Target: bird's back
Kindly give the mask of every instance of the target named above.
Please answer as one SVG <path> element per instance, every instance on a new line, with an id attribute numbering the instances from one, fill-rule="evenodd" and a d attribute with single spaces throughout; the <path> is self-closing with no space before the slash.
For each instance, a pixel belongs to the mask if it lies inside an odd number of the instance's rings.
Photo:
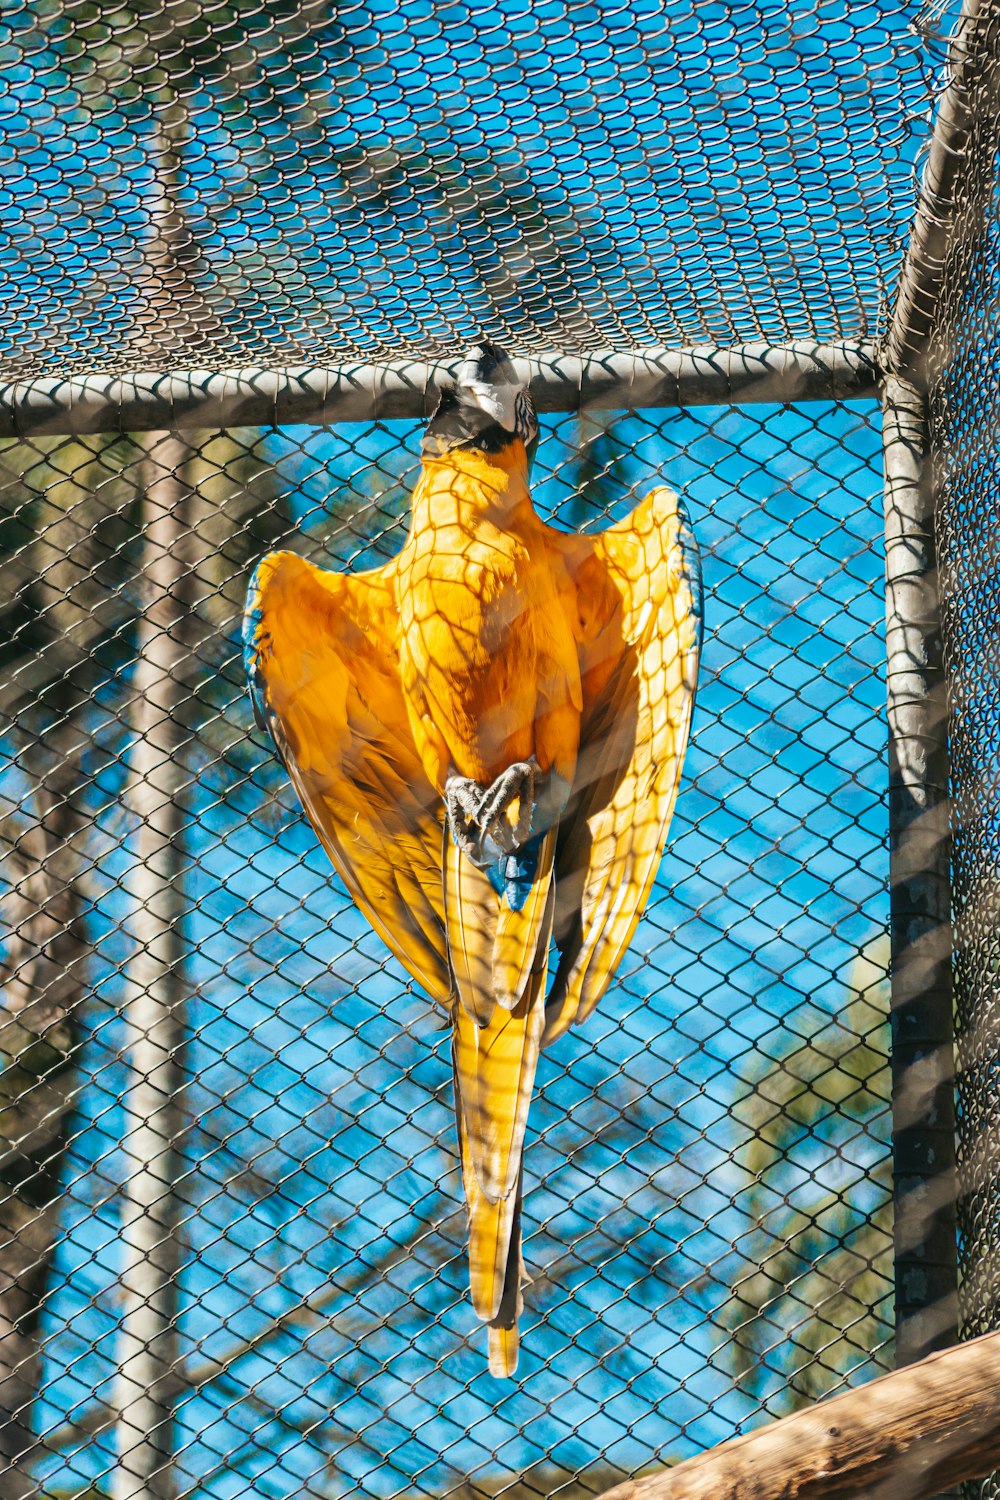
<path id="1" fill-rule="evenodd" d="M 421 737 L 429 749 L 424 761 L 432 780 L 440 785 L 442 759 L 457 773 L 487 785 L 511 763 L 535 757 L 544 771 L 556 762 L 568 780 L 572 774 L 580 702 L 577 650 L 561 599 L 562 565 L 529 501 L 523 447 L 510 466 L 495 458 L 464 454 L 427 465 L 415 495 L 410 536 L 398 561 L 396 577 L 400 624 L 400 660 L 404 689 Z"/>

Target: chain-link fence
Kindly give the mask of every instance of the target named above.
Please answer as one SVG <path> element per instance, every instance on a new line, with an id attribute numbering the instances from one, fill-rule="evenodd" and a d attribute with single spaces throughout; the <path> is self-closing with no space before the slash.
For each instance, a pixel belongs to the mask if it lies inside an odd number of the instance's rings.
<path id="1" fill-rule="evenodd" d="M 927 132 L 942 7 L 905 1 L 848 8 L 826 2 L 594 5 L 517 3 L 405 8 L 390 0 L 360 6 L 284 0 L 251 7 L 191 0 L 127 0 L 113 11 L 87 0 L 12 0 L 2 27 L 12 87 L 3 111 L 8 203 L 0 229 L 11 287 L 0 352 L 16 376 L 103 369 L 237 366 L 454 353 L 484 328 L 517 349 L 550 350 L 870 337 L 887 298 L 913 208 L 913 150 Z M 164 270 L 161 253 L 173 235 L 174 265 Z"/>
<path id="2" fill-rule="evenodd" d="M 9 9 L 2 44 L 12 83 L 0 123 L 13 189 L 0 203 L 12 294 L 4 321 L 0 493 L 0 809 L 3 861 L 0 1280 L 0 1498 L 492 1495 L 597 1494 L 617 1477 L 678 1458 L 892 1364 L 894 1267 L 888 1016 L 890 771 L 887 741 L 883 461 L 875 356 L 915 200 L 916 145 L 928 135 L 949 18 L 939 6 L 715 5 L 327 6 L 37 2 Z M 525 1158 L 525 1310 L 517 1378 L 491 1379 L 470 1301 L 448 1038 L 438 1014 L 357 911 L 315 840 L 268 741 L 254 726 L 237 644 L 249 571 L 276 545 L 338 570 L 369 567 L 399 552 L 440 366 L 483 328 L 526 358 L 543 417 L 532 491 L 539 514 L 564 531 L 602 528 L 659 482 L 683 491 L 703 556 L 707 623 L 692 741 L 662 869 L 617 980 L 593 1017 L 542 1053 Z M 890 588 L 890 635 L 904 606 Z"/>
<path id="3" fill-rule="evenodd" d="M 1000 116 L 994 69 L 970 66 L 967 155 L 969 188 L 958 200 L 959 214 L 946 272 L 931 370 L 931 410 L 941 492 L 942 624 L 949 671 L 954 850 L 955 982 L 961 1189 L 959 1216 L 963 1330 L 970 1337 L 998 1327 L 997 1205 L 998 1197 L 996 1068 L 1000 1035 L 997 1016 L 997 934 L 995 884 L 997 841 L 997 716 L 995 694 L 998 628 L 995 580 L 997 356 L 1000 323 L 996 263 L 998 239 L 997 151 Z M 1000 1475 L 967 1487 L 970 1499 L 1000 1494 Z M 991 45 L 1000 42 L 996 14 L 989 15 Z"/>
<path id="4" fill-rule="evenodd" d="M 155 1254 L 175 1237 L 164 1360 L 176 1373 L 175 1481 L 185 1494 L 326 1492 L 349 1480 L 374 1493 L 445 1493 L 467 1478 L 485 1488 L 533 1468 L 554 1488 L 581 1472 L 630 1470 L 716 1440 L 753 1415 L 832 1388 L 885 1363 L 892 1332 L 884 970 L 887 961 L 883 681 L 880 438 L 870 407 L 820 404 L 550 420 L 540 443 L 535 502 L 560 526 L 592 525 L 623 511 L 656 474 L 683 486 L 702 547 L 711 612 L 692 749 L 665 865 L 639 935 L 600 1014 L 544 1054 L 527 1155 L 525 1348 L 516 1386 L 504 1392 L 489 1378 L 468 1298 L 447 1036 L 333 878 L 270 750 L 254 735 L 236 640 L 248 559 L 276 540 L 328 565 L 359 566 L 399 548 L 421 429 L 413 424 L 118 443 L 95 439 L 8 449 L 5 501 L 19 536 L 5 566 L 21 569 L 22 654 L 6 675 L 20 692 L 3 788 L 14 881 L 7 996 L 20 1070 L 42 1075 L 42 1120 L 17 1122 L 47 1164 L 40 1425 L 60 1451 L 42 1466 L 55 1490 L 106 1481 L 116 1462 L 117 1366 L 121 1357 L 123 1225 L 134 1158 L 123 1008 L 143 983 L 142 833 L 129 806 L 176 818 L 156 872 L 171 889 L 164 975 L 182 1049 L 159 1064 L 177 1097 L 154 1100 L 161 1131 L 176 1131 L 178 1157 L 153 1211 Z M 145 555 L 135 507 L 152 466 L 171 479 L 185 601 L 159 647 L 172 653 L 171 751 L 135 787 L 135 682 Z M 30 1177 L 26 1215 L 37 1224 L 39 1181 Z"/>

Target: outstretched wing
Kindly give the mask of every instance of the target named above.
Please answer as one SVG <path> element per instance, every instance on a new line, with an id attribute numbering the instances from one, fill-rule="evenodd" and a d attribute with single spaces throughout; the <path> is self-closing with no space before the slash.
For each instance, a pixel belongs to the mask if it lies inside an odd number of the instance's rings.
<path id="1" fill-rule="evenodd" d="M 409 972 L 436 1001 L 449 1006 L 451 989 L 446 949 L 441 864 L 444 803 L 427 778 L 414 745 L 401 690 L 394 646 L 396 617 L 389 569 L 351 575 L 324 572 L 291 553 L 274 553 L 260 563 L 251 582 L 244 624 L 245 658 L 257 720 L 269 730 L 312 825 L 356 904 Z"/>
<path id="2" fill-rule="evenodd" d="M 689 733 L 696 686 L 701 636 L 701 592 L 698 556 L 688 520 L 675 494 L 661 487 L 648 495 L 627 519 L 597 537 L 581 551 L 579 538 L 570 565 L 577 572 L 579 596 L 605 601 L 589 620 L 581 616 L 581 660 L 585 699 L 578 768 L 571 801 L 561 824 L 556 861 L 556 938 L 561 955 L 548 1004 L 546 1044 L 591 1011 L 606 990 L 647 903 L 668 830 Z"/>

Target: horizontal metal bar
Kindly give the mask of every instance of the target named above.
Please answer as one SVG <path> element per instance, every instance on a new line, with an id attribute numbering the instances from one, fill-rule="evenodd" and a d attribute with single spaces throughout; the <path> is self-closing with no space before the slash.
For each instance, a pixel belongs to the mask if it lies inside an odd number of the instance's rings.
<path id="1" fill-rule="evenodd" d="M 461 355 L 443 362 L 400 361 L 331 367 L 255 368 L 34 379 L 0 386 L 0 438 L 122 431 L 358 422 L 394 418 L 422 419 L 432 411 L 441 385 L 454 377 Z M 522 379 L 529 380 L 537 408 L 544 412 L 572 412 L 584 409 L 631 409 L 753 402 L 785 403 L 818 400 L 876 399 L 878 375 L 870 344 L 823 344 L 799 342 L 776 346 L 761 342 L 737 346 L 553 355 L 514 360 Z"/>

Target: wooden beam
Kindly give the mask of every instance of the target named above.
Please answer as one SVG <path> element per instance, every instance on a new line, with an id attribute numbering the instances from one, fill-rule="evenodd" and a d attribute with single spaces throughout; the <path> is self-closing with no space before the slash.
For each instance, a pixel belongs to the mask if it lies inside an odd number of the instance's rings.
<path id="1" fill-rule="evenodd" d="M 724 1444 L 664 1472 L 616 1486 L 602 1500 L 931 1500 L 945 1487 L 986 1474 L 1000 1463 L 1000 1333 L 993 1333 L 943 1351 Z"/>

